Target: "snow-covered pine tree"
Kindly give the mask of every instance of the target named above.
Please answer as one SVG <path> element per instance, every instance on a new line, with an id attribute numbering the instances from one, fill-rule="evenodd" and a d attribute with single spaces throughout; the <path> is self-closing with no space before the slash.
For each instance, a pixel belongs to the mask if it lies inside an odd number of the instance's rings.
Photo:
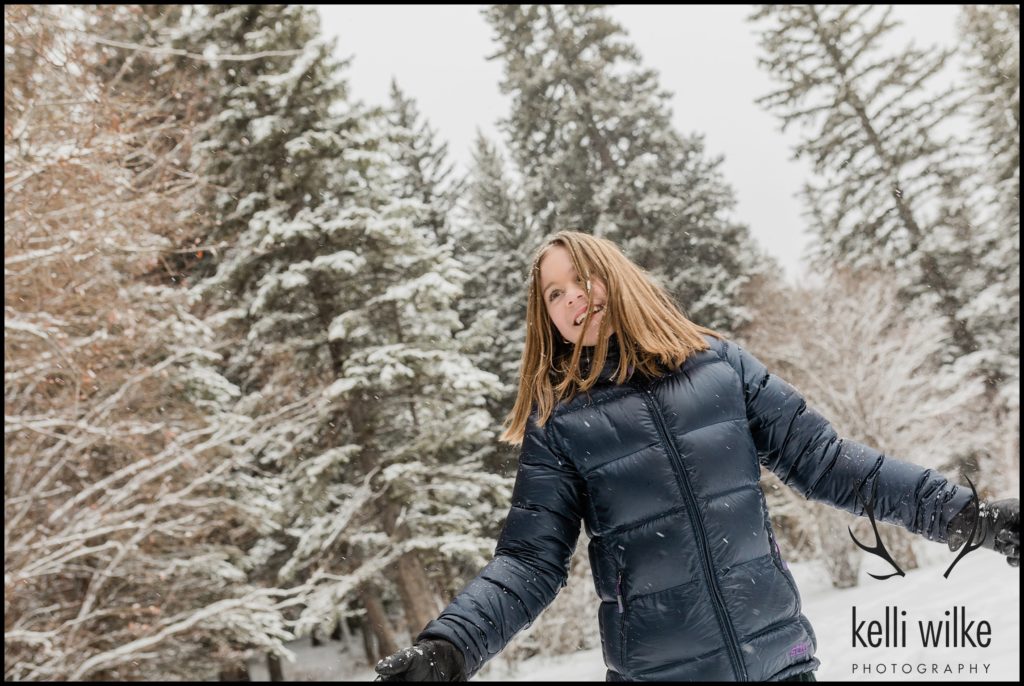
<path id="1" fill-rule="evenodd" d="M 620 242 L 625 252 L 659 279 L 694 320 L 729 333 L 740 327 L 750 316 L 741 305 L 741 291 L 750 273 L 766 266 L 746 228 L 727 217 L 736 200 L 718 169 L 720 161 L 706 156 L 700 135 L 682 136 L 673 129 L 666 93 L 658 89 L 655 71 L 640 67 L 640 58 L 623 31 L 598 5 L 497 5 L 484 10 L 499 46 L 492 58 L 502 58 L 505 68 L 501 89 L 512 96 L 512 113 L 502 124 L 509 137 L 508 145 L 524 184 L 527 211 L 543 234 L 562 229 L 587 231 Z"/>
<path id="2" fill-rule="evenodd" d="M 210 58 L 223 53 L 272 54 L 254 65 L 228 63 L 221 80 L 226 93 L 218 100 L 215 120 L 203 131 L 203 141 L 194 147 L 194 165 L 212 182 L 207 207 L 213 232 L 230 238 L 231 248 L 223 258 L 211 261 L 218 274 L 195 291 L 197 298 L 214 306 L 239 305 L 237 294 L 255 290 L 263 277 L 274 268 L 279 256 L 273 249 L 298 240 L 302 235 L 283 235 L 277 219 L 305 216 L 327 201 L 325 194 L 333 156 L 342 154 L 343 138 L 367 114 L 358 107 L 346 106 L 346 85 L 338 71 L 345 65 L 332 57 L 333 45 L 318 38 L 319 22 L 316 10 L 294 6 L 209 6 L 182 29 L 184 44 L 205 45 Z M 233 322 L 246 337 L 246 349 L 237 351 L 228 373 L 246 392 L 266 380 L 264 362 L 270 369 L 272 354 L 291 351 L 305 367 L 329 370 L 331 366 L 317 346 L 302 345 L 310 331 L 298 324 L 281 345 L 266 347 L 267 341 L 253 333 L 257 323 L 242 306 L 220 311 L 218 320 L 226 325 Z M 307 252 L 317 250 L 317 246 L 305 246 Z M 305 319 L 304 313 L 296 313 L 297 320 Z M 316 233 L 305 237 L 315 241 Z"/>
<path id="3" fill-rule="evenodd" d="M 208 232 L 203 241 L 215 246 L 234 245 L 255 212 L 268 206 L 273 198 L 293 194 L 293 202 L 302 203 L 302 196 L 294 191 L 308 181 L 292 173 L 287 163 L 291 153 L 284 147 L 297 131 L 314 131 L 332 103 L 343 101 L 348 93 L 345 81 L 334 74 L 347 63 L 332 58 L 332 44 L 319 39 L 319 16 L 315 9 L 294 5 L 202 5 L 191 8 L 171 36 L 174 47 L 205 56 L 211 91 L 215 94 L 209 107 L 213 116 L 201 132 L 201 142 L 196 145 L 194 159 L 210 193 L 202 209 Z M 218 249 L 204 255 L 198 276 L 208 276 L 215 270 L 224 253 Z"/>
<path id="4" fill-rule="evenodd" d="M 963 41 L 961 51 L 966 57 L 971 92 L 970 107 L 977 123 L 977 142 L 989 160 L 982 171 L 984 181 L 979 185 L 988 189 L 990 201 L 997 207 L 998 223 L 1007 227 L 1019 225 L 1019 102 L 1020 60 L 1019 5 L 963 5 L 959 23 Z"/>
<path id="5" fill-rule="evenodd" d="M 425 225 L 434 227 L 439 240 L 452 246 L 452 254 L 466 273 L 462 296 L 455 303 L 462 327 L 455 335 L 475 367 L 496 375 L 503 384 L 501 394 L 488 396 L 485 406 L 498 426 L 513 404 L 524 332 L 521 326 L 525 318 L 524 276 L 530 255 L 540 237 L 530 229 L 523 216 L 511 179 L 506 179 L 499 151 L 479 134 L 469 177 L 448 179 L 454 166 L 447 162 L 447 144 L 435 142 L 436 132 L 421 118 L 414 102 L 403 94 L 393 80 L 389 118 L 395 126 L 397 146 L 394 156 L 407 171 L 401 192 L 406 197 L 421 197 L 428 208 Z M 501 443 L 482 456 L 489 471 L 514 476 L 514 451 Z"/>
<path id="6" fill-rule="evenodd" d="M 474 531 L 496 519 L 489 504 L 506 497 L 507 483 L 477 472 L 478 450 L 491 437 L 490 418 L 481 407 L 497 382 L 458 351 L 453 333 L 460 325 L 452 307 L 465 274 L 437 238 L 439 198 L 405 197 L 412 170 L 401 167 L 402 141 L 410 141 L 408 127 L 394 127 L 383 114 L 340 99 L 345 90 L 329 59 L 330 46 L 314 38 L 282 73 L 268 73 L 234 89 L 230 109 L 220 116 L 223 126 L 200 150 L 205 159 L 219 160 L 245 135 L 253 136 L 225 174 L 236 187 L 259 189 L 235 206 L 227 202 L 225 219 L 243 227 L 236 243 L 196 294 L 223 309 L 216 318 L 237 327 L 242 342 L 232 354 L 228 372 L 262 410 L 304 398 L 308 411 L 301 422 L 284 428 L 274 440 L 256 447 L 249 475 L 276 499 L 280 530 L 260 544 L 261 557 L 252 564 L 277 583 L 308 582 L 296 630 L 302 634 L 318 626 L 329 632 L 342 607 L 358 595 L 377 631 L 379 652 L 396 647 L 386 617 L 389 588 L 381 571 L 391 569 L 409 634 L 436 616 L 439 603 L 419 551 L 477 563 L 490 539 L 452 532 Z M 279 22 L 316 20 L 312 16 L 271 6 Z"/>
<path id="7" fill-rule="evenodd" d="M 454 593 L 487 559 L 481 552 L 491 546 L 509 482 L 488 476 L 481 468 L 480 459 L 493 452 L 494 424 L 483 407 L 499 390 L 498 378 L 479 369 L 461 351 L 454 334 L 462 326 L 454 309 L 466 276 L 461 264 L 452 257 L 450 243 L 438 244 L 438 234 L 446 231 L 450 187 L 440 178 L 423 175 L 422 160 L 409 150 L 439 150 L 428 124 L 419 125 L 415 105 L 395 87 L 391 109 L 375 122 L 385 163 L 363 167 L 368 191 L 356 204 L 362 214 L 351 217 L 356 250 L 368 260 L 358 276 L 358 299 L 338 317 L 331 339 L 346 344 L 346 373 L 371 375 L 347 392 L 353 403 L 352 416 L 362 438 L 364 465 L 388 464 L 383 476 L 392 488 L 380 501 L 384 532 L 397 544 L 423 536 L 433 537 L 435 551 L 420 544 L 421 553 L 411 552 L 399 558 L 396 579 L 410 634 L 416 634 L 440 609 L 420 570 L 455 566 L 463 571 L 455 578 L 437 578 L 446 594 Z M 408 434 L 389 432 L 395 421 L 404 421 Z M 448 167 L 443 152 L 434 158 L 439 169 Z M 403 522 L 394 521 L 401 510 Z"/>
<path id="8" fill-rule="evenodd" d="M 243 392 L 240 408 L 253 418 L 279 416 L 277 429 L 251 438 L 249 462 L 232 472 L 233 497 L 239 501 L 263 503 L 266 508 L 265 527 L 246 533 L 246 567 L 250 578 L 270 587 L 287 582 L 278 575 L 312 531 L 336 539 L 368 497 L 361 479 L 342 479 L 355 446 L 346 439 L 322 391 L 337 371 L 326 333 L 332 318 L 333 273 L 346 271 L 351 253 L 332 250 L 332 243 L 318 243 L 318 227 L 308 221 L 319 206 L 320 218 L 339 206 L 350 183 L 344 180 L 330 199 L 324 196 L 340 167 L 344 139 L 367 114 L 345 102 L 346 85 L 338 72 L 343 65 L 332 58 L 333 45 L 318 38 L 319 18 L 314 9 L 279 6 L 202 6 L 177 31 L 176 43 L 208 57 L 221 90 L 214 104 L 215 118 L 202 130 L 203 142 L 193 147 L 193 167 L 211 184 L 203 207 L 210 239 L 229 244 L 227 250 L 207 256 L 205 273 L 216 270 L 192 291 L 197 312 L 216 328 L 227 355 L 221 371 Z M 318 292 L 282 312 L 291 289 L 302 286 Z M 367 604 L 377 608 L 381 601 L 369 584 L 361 588 Z M 395 645 L 384 622 L 376 634 L 379 645 Z M 333 526 L 313 527 L 313 520 L 334 513 Z M 345 579 L 366 561 L 354 560 L 343 568 Z M 256 60 L 228 59 L 237 55 L 258 56 Z M 302 273 L 309 266 L 313 280 Z"/>
<path id="9" fill-rule="evenodd" d="M 392 155 L 398 164 L 397 168 L 404 172 L 404 177 L 396 182 L 401 197 L 417 199 L 423 203 L 425 214 L 419 220 L 421 224 L 432 229 L 438 242 L 444 244 L 452 242 L 450 219 L 453 208 L 463 190 L 464 180 L 453 177 L 454 164 L 448 160 L 448 142 L 438 140 L 436 132 L 421 115 L 415 101 L 403 93 L 396 80 L 392 79 L 389 95 L 390 100 L 386 115 L 392 126 Z"/>
<path id="10" fill-rule="evenodd" d="M 909 298 L 923 298 L 946 317 L 951 335 L 950 358 L 974 365 L 995 392 L 1009 378 L 1005 354 L 1010 342 L 994 340 L 965 313 L 985 286 L 1006 280 L 1006 274 L 987 268 L 975 238 L 983 218 L 970 203 L 968 154 L 961 140 L 943 129 L 963 113 L 965 90 L 956 86 L 934 94 L 928 88 L 954 51 L 909 47 L 895 54 L 879 54 L 880 44 L 897 24 L 890 17 L 892 7 L 857 5 L 776 5 L 759 8 L 749 18 L 764 23 L 761 40 L 766 56 L 758 60 L 783 86 L 757 100 L 780 115 L 784 129 L 795 122 L 810 130 L 795 152 L 811 160 L 822 182 L 806 185 L 804 194 L 810 207 L 811 229 L 818 235 L 817 261 L 837 261 L 854 267 L 885 266 Z"/>
<path id="11" fill-rule="evenodd" d="M 487 404 L 495 423 L 501 424 L 514 402 L 525 333 L 524 329 L 529 262 L 542 237 L 526 215 L 517 185 L 507 172 L 500 152 L 496 146 L 478 131 L 464 197 L 455 218 L 455 256 L 464 264 L 468 277 L 457 305 L 460 319 L 466 327 L 457 335 L 476 365 L 498 376 L 506 386 L 500 397 Z"/>
<path id="12" fill-rule="evenodd" d="M 419 199 L 424 203 L 419 222 L 433 230 L 439 242 L 449 246 L 466 275 L 461 296 L 454 301 L 461 325 L 455 335 L 464 351 L 476 367 L 496 375 L 505 384 L 500 397 L 489 396 L 485 405 L 498 425 L 512 404 L 522 340 L 522 326 L 525 304 L 520 273 L 525 273 L 530 251 L 530 233 L 522 222 L 507 215 L 513 210 L 512 189 L 504 177 L 498 152 L 481 139 L 475 152 L 476 163 L 468 177 L 451 178 L 454 165 L 447 160 L 447 143 L 436 141 L 436 133 L 422 117 L 414 101 L 405 95 L 393 79 L 387 116 L 392 125 L 391 154 L 403 176 L 396 183 L 398 197 Z M 492 465 L 504 451 L 499 444 L 485 460 Z M 497 227 L 493 222 L 494 213 L 506 215 Z"/>
<path id="13" fill-rule="evenodd" d="M 956 85 L 936 94 L 931 86 L 954 50 L 919 50 L 912 45 L 894 55 L 877 55 L 880 43 L 892 30 L 891 9 L 865 6 L 792 6 L 764 7 L 751 15 L 751 20 L 772 21 L 761 38 L 768 57 L 761 61 L 785 86 L 759 100 L 780 113 L 784 127 L 795 121 L 812 130 L 796 152 L 812 159 L 824 182 L 804 187 L 814 230 L 818 235 L 817 261 L 839 261 L 851 266 L 889 269 L 906 300 L 918 299 L 944 316 L 948 326 L 947 363 L 968 367 L 986 381 L 986 404 L 1007 433 L 1017 433 L 1019 364 L 1008 351 L 1019 348 L 1019 294 L 1015 272 L 1007 273 L 1005 257 L 987 252 L 995 248 L 987 238 L 1000 232 L 985 225 L 991 219 L 978 205 L 974 179 L 985 164 L 954 126 L 963 122 L 970 94 L 966 86 Z M 984 461 L 1006 461 L 1007 441 L 979 445 L 961 458 L 962 469 L 974 473 Z M 1018 293 L 1016 302 L 1001 301 L 999 295 Z"/>
<path id="14" fill-rule="evenodd" d="M 1005 411 L 1005 456 L 1019 461 L 1020 266 L 1019 135 L 1020 51 L 1019 5 L 963 5 L 959 24 L 963 37 L 961 51 L 966 57 L 970 92 L 969 107 L 975 123 L 971 143 L 975 151 L 974 173 L 970 181 L 975 198 L 971 204 L 983 215 L 971 239 L 980 246 L 977 251 L 982 264 L 976 296 L 962 313 L 985 343 L 985 347 L 999 355 L 992 365 L 1006 371 L 1007 379 L 1001 390 Z M 1001 275 L 998 279 L 987 280 L 989 275 Z"/>

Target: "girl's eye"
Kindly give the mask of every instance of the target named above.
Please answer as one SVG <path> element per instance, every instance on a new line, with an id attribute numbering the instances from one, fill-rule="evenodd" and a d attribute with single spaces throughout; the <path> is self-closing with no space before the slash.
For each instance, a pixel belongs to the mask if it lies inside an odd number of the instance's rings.
<path id="1" fill-rule="evenodd" d="M 554 300 L 556 296 L 561 292 L 557 290 L 552 290 L 550 294 L 549 295 L 549 301 Z"/>

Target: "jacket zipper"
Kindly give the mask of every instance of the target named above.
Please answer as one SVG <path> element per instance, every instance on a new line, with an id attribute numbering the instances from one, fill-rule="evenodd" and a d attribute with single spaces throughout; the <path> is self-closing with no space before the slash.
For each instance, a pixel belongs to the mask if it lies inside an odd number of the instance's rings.
<path id="1" fill-rule="evenodd" d="M 696 502 L 686 473 L 681 460 L 665 428 L 661 414 L 657 407 L 657 402 L 650 390 L 644 388 L 643 392 L 650 397 L 650 406 L 661 436 L 667 448 L 674 465 L 677 477 L 684 491 L 687 508 L 699 544 L 701 559 L 712 596 L 712 603 L 720 624 L 724 630 L 731 661 L 738 680 L 745 682 L 748 678 L 733 627 L 728 617 L 714 571 L 711 566 L 706 534 L 703 524 L 696 507 Z"/>

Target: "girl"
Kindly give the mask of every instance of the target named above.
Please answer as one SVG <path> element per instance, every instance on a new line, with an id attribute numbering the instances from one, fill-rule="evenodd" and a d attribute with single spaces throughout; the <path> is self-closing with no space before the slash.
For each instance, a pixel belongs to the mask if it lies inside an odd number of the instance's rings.
<path id="1" fill-rule="evenodd" d="M 578 232 L 561 232 L 550 238 L 533 259 L 518 396 L 500 439 L 522 446 L 512 503 L 492 560 L 417 638 L 417 644 L 380 661 L 376 670 L 387 680 L 465 680 L 473 675 L 551 602 L 564 584 L 582 520 L 590 537 L 588 552 L 600 605 L 598 617 L 608 680 L 814 681 L 816 636 L 803 613 L 794 580 L 780 556 L 759 482 L 759 465 L 764 465 L 802 495 L 857 514 L 875 485 L 874 516 L 937 541 L 946 541 L 977 508 L 968 507 L 972 492 L 929 470 L 888 457 L 869 447 L 838 437 L 827 421 L 808 406 L 794 388 L 768 372 L 758 360 L 717 333 L 686 320 L 669 296 L 609 241 Z M 1011 499 L 982 509 L 981 543 L 1019 561 L 1019 503 Z"/>

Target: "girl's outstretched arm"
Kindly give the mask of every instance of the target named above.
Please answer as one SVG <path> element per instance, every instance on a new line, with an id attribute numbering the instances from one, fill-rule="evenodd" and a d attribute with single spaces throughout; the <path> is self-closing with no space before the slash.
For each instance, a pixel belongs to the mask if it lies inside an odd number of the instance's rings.
<path id="1" fill-rule="evenodd" d="M 732 342 L 710 339 L 713 347 L 736 371 L 742 384 L 750 430 L 754 438 L 760 462 L 801 495 L 859 515 L 864 515 L 863 503 L 871 497 L 873 484 L 877 481 L 876 499 L 873 506 L 876 519 L 899 525 L 930 540 L 946 542 L 950 522 L 972 499 L 971 489 L 951 483 L 936 471 L 890 457 L 873 448 L 839 436 L 827 420 L 808 406 L 796 389 L 778 377 L 770 374 L 759 360 Z M 859 484 L 860 496 L 855 492 Z"/>
<path id="2" fill-rule="evenodd" d="M 464 652 L 467 678 L 472 676 L 491 658 L 501 651 L 518 631 L 532 623 L 566 583 L 570 561 L 579 537 L 585 491 L 582 478 L 569 461 L 559 455 L 550 440 L 549 424 L 538 428 L 531 414 L 523 441 L 511 507 L 498 541 L 494 558 L 455 598 L 439 617 L 428 624 L 416 639 L 445 639 Z"/>

